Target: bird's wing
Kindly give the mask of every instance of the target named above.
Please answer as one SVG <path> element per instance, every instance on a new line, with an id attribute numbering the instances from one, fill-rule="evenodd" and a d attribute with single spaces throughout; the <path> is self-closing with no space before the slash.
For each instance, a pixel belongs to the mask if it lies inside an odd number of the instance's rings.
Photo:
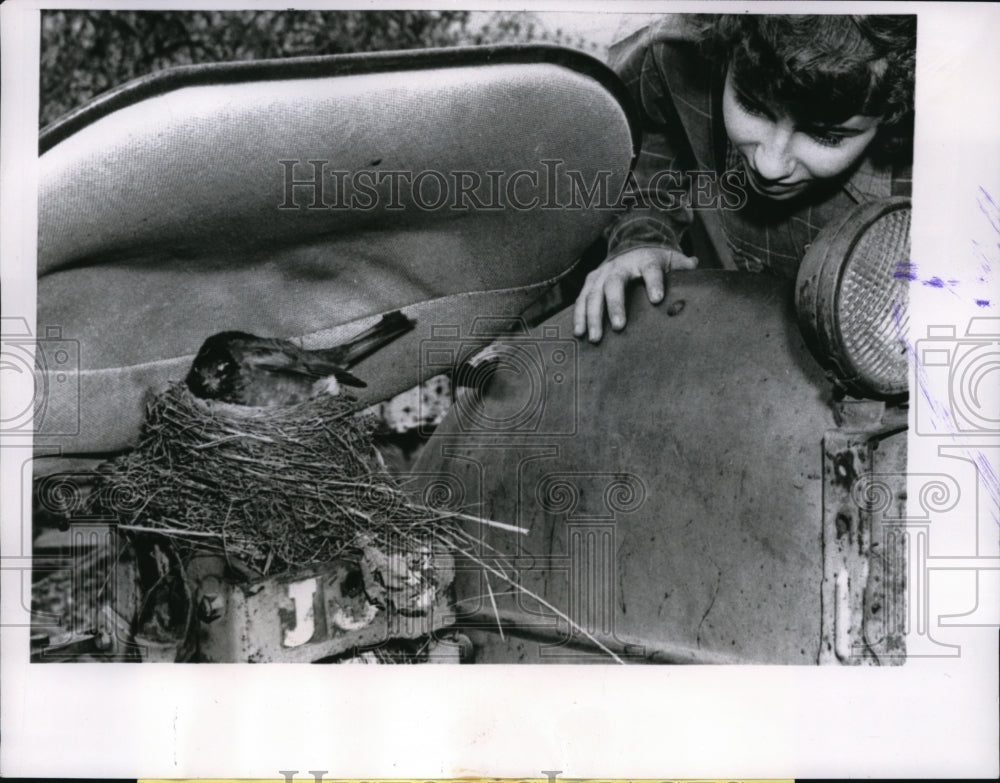
<path id="1" fill-rule="evenodd" d="M 306 377 L 313 380 L 333 376 L 342 384 L 358 387 L 365 387 L 365 383 L 339 365 L 320 355 L 300 349 L 290 343 L 277 342 L 273 345 L 264 344 L 245 348 L 242 357 L 243 361 L 254 368 L 268 372 Z"/>
<path id="2" fill-rule="evenodd" d="M 310 359 L 307 364 L 309 374 L 313 377 L 320 378 L 333 376 L 342 384 L 357 387 L 366 387 L 367 384 L 339 365 L 323 361 L 314 361 Z"/>
<path id="3" fill-rule="evenodd" d="M 404 334 L 414 329 L 416 322 L 397 311 L 393 311 L 381 317 L 378 322 L 341 345 L 321 351 L 325 357 L 345 367 L 350 367 L 364 359 Z"/>
<path id="4" fill-rule="evenodd" d="M 302 375 L 313 375 L 307 363 L 303 361 L 300 350 L 294 344 L 278 340 L 266 340 L 258 338 L 254 343 L 242 344 L 237 348 L 233 347 L 233 353 L 239 364 L 247 368 L 258 369 L 272 372 Z"/>

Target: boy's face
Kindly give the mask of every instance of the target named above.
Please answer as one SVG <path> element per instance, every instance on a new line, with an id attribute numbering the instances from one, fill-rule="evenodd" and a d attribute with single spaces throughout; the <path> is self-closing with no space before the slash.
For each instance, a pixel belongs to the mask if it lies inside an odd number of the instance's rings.
<path id="1" fill-rule="evenodd" d="M 835 125 L 803 125 L 787 115 L 756 102 L 753 98 L 738 91 L 730 74 L 726 78 L 723 96 L 723 117 L 728 136 L 740 154 L 747 172 L 749 185 L 760 195 L 775 200 L 788 200 L 800 195 L 812 185 L 838 176 L 850 168 L 862 155 L 876 134 L 881 118 L 858 114 Z"/>

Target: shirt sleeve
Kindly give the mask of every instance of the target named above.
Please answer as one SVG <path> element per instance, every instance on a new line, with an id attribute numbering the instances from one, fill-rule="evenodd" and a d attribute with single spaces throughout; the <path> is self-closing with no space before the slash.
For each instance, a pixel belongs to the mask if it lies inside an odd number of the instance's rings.
<path id="1" fill-rule="evenodd" d="M 681 251 L 681 239 L 692 220 L 690 171 L 693 167 L 693 157 L 683 129 L 665 119 L 673 115 L 670 92 L 663 74 L 663 48 L 669 44 L 637 38 L 626 42 L 622 50 L 612 50 L 612 65 L 626 84 L 639 110 L 642 134 L 642 148 L 623 195 L 627 210 L 612 226 L 608 235 L 608 259 L 635 248 L 647 246 Z"/>

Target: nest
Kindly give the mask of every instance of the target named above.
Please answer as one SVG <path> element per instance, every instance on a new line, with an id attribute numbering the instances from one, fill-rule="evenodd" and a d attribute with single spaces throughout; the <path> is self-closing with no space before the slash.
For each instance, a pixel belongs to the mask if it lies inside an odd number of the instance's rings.
<path id="1" fill-rule="evenodd" d="M 465 550 L 471 541 L 454 514 L 415 503 L 387 471 L 372 440 L 378 425 L 374 416 L 360 415 L 358 401 L 347 395 L 321 395 L 303 403 L 284 407 L 256 408 L 200 400 L 179 382 L 151 400 L 138 448 L 103 466 L 95 503 L 116 516 L 122 529 L 172 536 L 200 549 L 216 549 L 255 575 L 279 575 L 351 555 L 398 552 L 426 556 L 435 552 Z"/>
<path id="2" fill-rule="evenodd" d="M 619 656 L 547 600 L 523 587 L 508 560 L 461 526 L 465 519 L 524 535 L 521 527 L 417 503 L 387 471 L 372 439 L 378 426 L 376 417 L 360 415 L 358 401 L 347 395 L 321 395 L 298 405 L 257 408 L 200 400 L 179 382 L 151 400 L 138 448 L 104 465 L 88 502 L 92 510 L 117 517 L 120 529 L 137 535 L 158 534 L 199 551 L 218 550 L 235 570 L 251 578 L 286 574 L 346 557 L 360 564 L 367 594 L 373 603 L 406 614 L 424 614 L 440 589 L 452 582 L 458 555 L 482 568 L 491 605 L 497 610 L 489 579 L 491 575 L 568 623 L 618 662 Z"/>

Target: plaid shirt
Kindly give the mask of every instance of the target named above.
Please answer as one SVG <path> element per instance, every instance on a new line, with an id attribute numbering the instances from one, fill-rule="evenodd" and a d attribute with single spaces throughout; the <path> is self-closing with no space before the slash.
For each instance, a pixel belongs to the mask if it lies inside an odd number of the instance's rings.
<path id="1" fill-rule="evenodd" d="M 789 205 L 733 195 L 748 189 L 724 173 L 742 172 L 739 155 L 726 136 L 721 117 L 721 84 L 717 84 L 716 69 L 699 55 L 681 17 L 669 14 L 658 23 L 640 30 L 612 47 L 609 61 L 627 85 L 641 113 L 643 141 L 633 174 L 635 203 L 612 228 L 608 237 L 609 258 L 641 245 L 680 250 L 682 234 L 697 214 L 722 262 L 728 268 L 770 272 L 794 278 L 803 255 L 824 225 L 856 204 L 910 193 L 910 171 L 879 169 L 865 156 L 843 184 Z M 690 198 L 678 199 L 678 192 L 690 193 Z"/>

